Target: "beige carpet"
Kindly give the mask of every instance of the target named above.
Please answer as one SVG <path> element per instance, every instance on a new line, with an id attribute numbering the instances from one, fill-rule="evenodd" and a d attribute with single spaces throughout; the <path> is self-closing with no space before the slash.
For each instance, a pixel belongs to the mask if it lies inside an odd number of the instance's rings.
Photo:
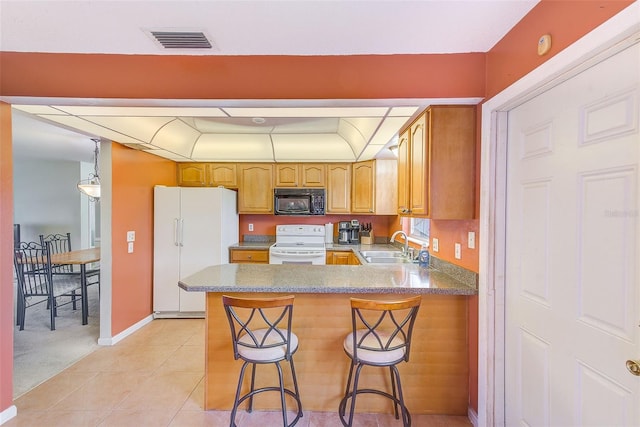
<path id="1" fill-rule="evenodd" d="M 22 331 L 14 324 L 14 369 L 13 382 L 14 398 L 18 397 L 55 375 L 98 348 L 97 341 L 99 337 L 99 309 L 98 286 L 94 285 L 88 288 L 89 300 L 89 312 L 88 325 L 83 326 L 80 306 L 74 311 L 71 304 L 66 305 L 58 309 L 58 316 L 56 320 L 56 330 L 50 331 L 49 312 L 46 308 L 46 302 L 26 309 L 25 327 Z"/>

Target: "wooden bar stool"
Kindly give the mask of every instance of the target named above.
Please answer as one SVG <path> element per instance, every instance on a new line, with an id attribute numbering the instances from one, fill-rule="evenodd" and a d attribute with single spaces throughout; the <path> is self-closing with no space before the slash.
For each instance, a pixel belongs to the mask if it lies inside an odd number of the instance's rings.
<path id="1" fill-rule="evenodd" d="M 351 362 L 345 394 L 339 405 L 339 415 L 344 426 L 352 426 L 356 403 L 357 394 L 370 393 L 385 396 L 393 401 L 395 417 L 399 419 L 398 405 L 402 414 L 403 426 L 411 426 L 411 416 L 405 404 L 401 384 L 400 376 L 396 365 L 401 362 L 408 362 L 410 350 L 413 327 L 421 301 L 421 295 L 412 298 L 396 301 L 378 301 L 355 298 L 351 298 L 352 331 L 345 339 L 343 344 L 344 350 Z M 390 372 L 392 393 L 374 389 L 358 389 L 358 382 L 361 371 L 364 366 L 389 367 Z M 351 398 L 348 422 L 346 420 L 346 405 Z"/>
<path id="2" fill-rule="evenodd" d="M 291 330 L 292 315 L 294 296 L 270 298 L 242 298 L 223 296 L 222 300 L 231 330 L 234 358 L 244 360 L 240 373 L 233 407 L 230 419 L 230 427 L 236 427 L 235 420 L 238 407 L 245 400 L 249 399 L 248 412 L 252 412 L 254 395 L 269 391 L 276 391 L 280 393 L 283 422 L 283 426 L 294 426 L 303 415 L 296 375 L 292 356 L 298 348 L 298 338 Z M 279 386 L 271 386 L 255 389 L 255 372 L 257 364 L 275 364 L 278 372 Z M 282 370 L 280 362 L 284 360 L 289 361 L 293 382 L 293 390 L 285 388 Z M 288 425 L 286 409 L 286 393 L 295 399 L 298 409 L 295 417 Z M 245 370 L 250 364 L 252 367 L 250 391 L 241 396 L 241 391 L 245 374 Z"/>

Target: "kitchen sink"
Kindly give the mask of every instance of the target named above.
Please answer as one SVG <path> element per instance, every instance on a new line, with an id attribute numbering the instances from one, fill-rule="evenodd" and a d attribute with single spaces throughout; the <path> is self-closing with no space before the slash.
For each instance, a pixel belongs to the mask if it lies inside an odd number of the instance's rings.
<path id="1" fill-rule="evenodd" d="M 361 255 L 366 258 L 368 257 L 375 258 L 404 258 L 404 257 L 401 251 L 385 250 L 368 250 L 364 251 L 360 251 Z"/>
<path id="2" fill-rule="evenodd" d="M 405 257 L 401 251 L 387 250 L 367 250 L 365 251 L 360 251 L 360 255 L 364 258 L 367 263 L 374 264 L 381 263 L 379 264 L 400 263 L 410 263 L 412 262 L 409 258 Z"/>
<path id="3" fill-rule="evenodd" d="M 374 257 L 369 256 L 364 258 L 368 262 L 366 263 L 375 264 L 379 264 L 400 263 L 409 263 L 413 262 L 410 259 L 402 257 L 375 257 Z"/>

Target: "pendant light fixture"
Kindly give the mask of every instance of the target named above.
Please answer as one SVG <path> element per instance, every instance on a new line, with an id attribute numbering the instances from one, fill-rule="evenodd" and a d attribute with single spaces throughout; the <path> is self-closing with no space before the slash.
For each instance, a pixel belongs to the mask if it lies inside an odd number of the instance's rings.
<path id="1" fill-rule="evenodd" d="M 98 170 L 98 162 L 99 148 L 98 144 L 100 140 L 98 139 L 91 139 L 95 142 L 94 161 L 94 173 L 89 173 L 88 179 L 82 180 L 78 182 L 77 187 L 79 191 L 85 194 L 89 197 L 90 201 L 95 201 L 99 200 L 101 194 L 101 190 L 99 177 Z"/>

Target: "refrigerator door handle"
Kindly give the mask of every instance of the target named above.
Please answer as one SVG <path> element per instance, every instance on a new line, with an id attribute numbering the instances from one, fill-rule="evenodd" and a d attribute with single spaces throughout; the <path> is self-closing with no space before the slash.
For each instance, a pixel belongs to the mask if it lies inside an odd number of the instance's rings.
<path id="1" fill-rule="evenodd" d="M 174 244 L 175 246 L 179 246 L 178 226 L 178 218 L 174 218 L 173 222 L 174 240 Z"/>
<path id="2" fill-rule="evenodd" d="M 180 233 L 179 246 L 183 246 L 184 227 L 184 220 L 182 217 L 180 220 Z"/>

